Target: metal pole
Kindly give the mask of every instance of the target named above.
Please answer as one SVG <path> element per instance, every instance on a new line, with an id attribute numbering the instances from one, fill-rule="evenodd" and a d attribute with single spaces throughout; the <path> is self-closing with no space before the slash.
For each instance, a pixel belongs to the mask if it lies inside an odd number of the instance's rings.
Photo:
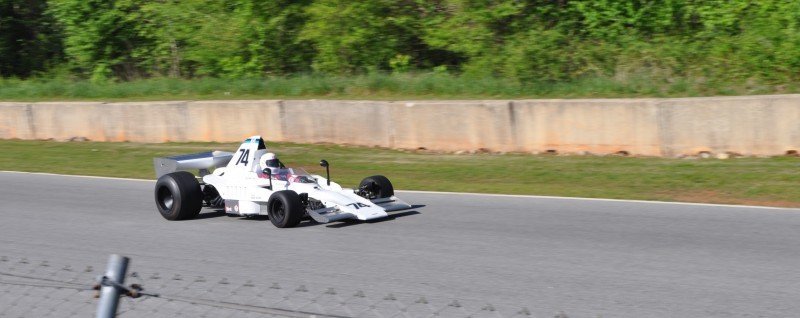
<path id="1" fill-rule="evenodd" d="M 120 290 L 112 284 L 104 284 L 101 289 L 97 313 L 96 318 L 111 318 L 115 317 L 120 296 Z M 104 275 L 111 281 L 120 285 L 124 284 L 129 258 L 114 254 L 112 254 L 109 259 L 106 271 Z"/>

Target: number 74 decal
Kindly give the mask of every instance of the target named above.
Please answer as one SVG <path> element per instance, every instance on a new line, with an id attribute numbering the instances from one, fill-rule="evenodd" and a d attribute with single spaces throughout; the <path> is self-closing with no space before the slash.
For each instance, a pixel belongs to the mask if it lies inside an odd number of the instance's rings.
<path id="1" fill-rule="evenodd" d="M 349 204 L 345 205 L 347 206 L 352 206 L 356 209 L 360 209 L 362 207 L 370 207 L 370 205 L 365 204 L 358 202 Z"/>
<path id="2" fill-rule="evenodd" d="M 236 162 L 236 165 L 242 164 L 246 166 L 248 164 L 249 152 L 250 152 L 249 149 L 241 149 L 238 151 L 242 153 L 240 155 Z"/>

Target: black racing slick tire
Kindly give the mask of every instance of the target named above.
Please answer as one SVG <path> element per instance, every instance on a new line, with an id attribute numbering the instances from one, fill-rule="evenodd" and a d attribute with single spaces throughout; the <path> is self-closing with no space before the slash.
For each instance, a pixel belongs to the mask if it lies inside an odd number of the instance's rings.
<path id="1" fill-rule="evenodd" d="M 390 197 L 394 195 L 394 191 L 393 186 L 389 179 L 384 176 L 380 175 L 375 175 L 363 179 L 359 185 L 358 189 L 363 192 L 368 199 L 383 198 Z"/>
<path id="2" fill-rule="evenodd" d="M 203 198 L 203 193 L 199 183 L 193 174 L 185 171 L 180 171 L 167 174 L 160 177 L 157 181 L 155 188 L 155 199 L 157 208 L 162 216 L 168 220 L 184 220 L 193 218 L 197 216 L 202 208 Z"/>
<path id="3" fill-rule="evenodd" d="M 290 190 L 276 191 L 271 195 L 268 201 L 268 217 L 273 225 L 279 228 L 290 228 L 296 226 L 301 220 L 304 214 L 303 207 L 299 195 L 295 192 Z"/>

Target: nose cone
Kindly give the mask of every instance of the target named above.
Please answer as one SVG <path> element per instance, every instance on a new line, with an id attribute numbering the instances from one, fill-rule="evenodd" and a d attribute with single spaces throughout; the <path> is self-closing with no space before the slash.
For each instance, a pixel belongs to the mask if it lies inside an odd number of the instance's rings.
<path id="1" fill-rule="evenodd" d="M 387 215 L 384 209 L 374 204 L 368 203 L 370 204 L 356 201 L 351 203 L 339 204 L 339 208 L 343 211 L 354 215 L 361 220 L 366 220 L 384 217 Z"/>
<path id="2" fill-rule="evenodd" d="M 336 205 L 342 212 L 351 214 L 360 220 L 367 220 L 380 218 L 388 216 L 388 215 L 383 208 L 351 192 L 339 192 L 324 190 L 314 190 L 309 192 L 309 196 L 320 200 L 326 203 L 327 206 Z"/>
<path id="3" fill-rule="evenodd" d="M 362 207 L 359 214 L 356 214 L 360 220 L 368 220 L 382 218 L 388 216 L 384 209 L 380 207 L 375 205 L 371 205 L 371 207 L 367 208 Z"/>

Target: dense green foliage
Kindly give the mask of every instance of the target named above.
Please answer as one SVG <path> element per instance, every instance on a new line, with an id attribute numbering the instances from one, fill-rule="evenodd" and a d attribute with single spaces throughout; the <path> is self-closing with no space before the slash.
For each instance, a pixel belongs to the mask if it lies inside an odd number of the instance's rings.
<path id="1" fill-rule="evenodd" d="M 779 92 L 785 84 L 800 81 L 800 2 L 791 0 L 735 1 L 653 0 L 372 0 L 356 1 L 334 0 L 227 0 L 223 1 L 201 0 L 0 0 L 0 76 L 9 77 L 49 76 L 90 79 L 96 82 L 162 77 L 189 78 L 205 77 L 252 78 L 317 73 L 333 75 L 418 72 L 451 73 L 470 78 L 501 78 L 522 83 L 572 82 L 594 78 L 625 82 L 650 81 L 679 86 L 686 82 L 714 85 L 766 85 Z"/>

